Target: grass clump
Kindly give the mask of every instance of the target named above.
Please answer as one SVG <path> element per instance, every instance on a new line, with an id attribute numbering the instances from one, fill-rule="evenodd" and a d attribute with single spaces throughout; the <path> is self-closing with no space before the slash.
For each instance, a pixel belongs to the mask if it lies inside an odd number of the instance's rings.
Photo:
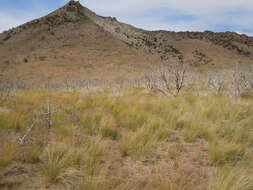
<path id="1" fill-rule="evenodd" d="M 113 140 L 118 140 L 120 138 L 120 134 L 119 130 L 116 126 L 116 124 L 113 118 L 109 116 L 106 117 L 105 116 L 101 122 L 101 125 L 100 132 L 102 136 L 102 137 L 107 138 L 109 138 Z"/>
<path id="2" fill-rule="evenodd" d="M 137 95 L 135 96 L 131 95 L 127 96 L 125 95 L 119 99 L 115 100 L 115 101 L 111 107 L 111 111 L 117 123 L 118 127 L 132 130 L 134 131 L 142 127 L 148 120 L 149 115 L 148 111 L 144 109 L 144 104 L 139 101 L 141 101 L 139 96 Z M 136 101 L 136 104 L 132 103 Z"/>
<path id="3" fill-rule="evenodd" d="M 90 135 L 95 135 L 97 134 L 99 129 L 101 125 L 101 122 L 103 115 L 99 113 L 90 113 L 85 115 L 84 115 L 81 120 L 81 125 L 85 132 Z"/>
<path id="4" fill-rule="evenodd" d="M 8 114 L 0 112 L 0 131 L 3 131 L 9 129 L 10 125 L 10 121 L 8 119 Z"/>
<path id="5" fill-rule="evenodd" d="M 211 134 L 208 126 L 201 123 L 199 123 L 196 121 L 188 121 L 184 128 L 185 129 L 183 135 L 184 135 L 184 139 L 188 142 L 193 142 L 197 140 L 198 138 L 202 138 L 207 139 L 205 140 L 211 139 Z"/>
<path id="6" fill-rule="evenodd" d="M 40 158 L 44 148 L 44 145 L 41 143 L 36 143 L 34 144 L 33 144 L 26 148 L 24 152 L 24 161 L 27 163 L 35 164 L 41 161 L 41 158 Z"/>
<path id="7" fill-rule="evenodd" d="M 99 170 L 103 161 L 103 148 L 99 141 L 92 141 L 94 140 L 90 141 L 88 145 L 84 156 L 84 160 L 83 162 L 84 166 L 84 170 L 85 174 L 92 175 L 96 174 Z"/>
<path id="8" fill-rule="evenodd" d="M 69 168 L 72 164 L 72 159 L 71 161 L 70 156 L 68 153 L 64 148 L 60 148 L 55 145 L 50 145 L 46 148 L 45 153 L 45 155 L 42 166 L 42 174 L 45 178 L 46 182 L 50 184 L 53 183 L 54 183 L 58 180 L 64 178 L 64 176 Z"/>
<path id="9" fill-rule="evenodd" d="M 176 159 L 180 154 L 181 153 L 185 151 L 185 148 L 182 142 L 179 142 L 175 144 L 174 145 L 169 147 L 168 152 L 168 156 L 172 159 Z"/>
<path id="10" fill-rule="evenodd" d="M 0 111 L 0 131 L 9 130 L 14 130 L 18 132 L 23 131 L 25 129 L 26 119 L 25 115 L 22 113 L 13 112 L 9 112 L 1 113 Z"/>
<path id="11" fill-rule="evenodd" d="M 102 137 L 109 138 L 113 140 L 118 140 L 120 136 L 119 132 L 115 129 L 108 127 L 104 127 L 102 128 L 101 129 L 101 133 Z"/>
<path id="12" fill-rule="evenodd" d="M 80 185 L 80 190 L 107 190 L 120 189 L 122 188 L 117 188 L 117 184 L 115 183 L 113 179 L 109 179 L 103 174 L 102 174 L 98 177 L 90 176 L 83 178 L 83 179 Z"/>
<path id="13" fill-rule="evenodd" d="M 238 144 L 232 143 L 219 143 L 215 142 L 217 143 L 212 143 L 209 147 L 208 154 L 209 152 L 209 157 L 212 164 L 217 165 L 219 165 L 227 163 L 235 163 L 243 159 L 245 152 L 245 150 L 243 146 Z"/>
<path id="14" fill-rule="evenodd" d="M 209 184 L 208 185 L 207 190 L 251 190 L 253 187 L 253 178 L 247 173 L 246 169 L 244 169 L 235 167 L 233 168 L 220 168 L 222 169 L 217 168 L 213 171 L 209 180 Z"/>
<path id="15" fill-rule="evenodd" d="M 157 141 L 157 137 L 152 128 L 144 126 L 140 129 L 134 134 L 132 135 L 124 136 L 120 142 L 119 147 L 119 149 L 122 155 L 125 156 L 131 156 L 135 158 L 138 158 L 145 155 L 146 154 L 150 153 L 154 145 Z"/>
<path id="16" fill-rule="evenodd" d="M 0 173 L 4 171 L 15 159 L 19 151 L 18 144 L 14 142 L 8 142 L 6 138 L 4 143 L 4 140 L 3 143 L 0 148 Z"/>

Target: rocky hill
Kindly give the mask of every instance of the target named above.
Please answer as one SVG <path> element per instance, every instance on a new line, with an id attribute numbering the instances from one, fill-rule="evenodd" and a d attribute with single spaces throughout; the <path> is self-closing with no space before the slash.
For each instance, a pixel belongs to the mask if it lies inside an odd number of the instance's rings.
<path id="1" fill-rule="evenodd" d="M 0 67 L 10 76 L 18 79 L 27 80 L 41 80 L 50 77 L 61 79 L 65 77 L 78 78 L 110 78 L 138 76 L 147 72 L 155 65 L 162 61 L 170 62 L 172 64 L 179 59 L 183 60 L 191 65 L 193 69 L 204 71 L 211 69 L 225 69 L 238 62 L 245 65 L 249 65 L 253 63 L 253 38 L 235 33 L 231 32 L 217 33 L 209 31 L 203 32 L 182 32 L 160 31 L 147 31 L 119 22 L 116 18 L 99 16 L 76 1 L 70 1 L 66 5 L 44 17 L 32 21 L 0 34 Z"/>

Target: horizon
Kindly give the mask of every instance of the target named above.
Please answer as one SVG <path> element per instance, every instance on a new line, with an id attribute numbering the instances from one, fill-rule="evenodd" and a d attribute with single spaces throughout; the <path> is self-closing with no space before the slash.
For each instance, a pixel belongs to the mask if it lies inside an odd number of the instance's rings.
<path id="1" fill-rule="evenodd" d="M 97 0 L 80 0 L 79 2 L 84 6 L 92 10 L 98 15 L 116 17 L 119 21 L 147 30 L 154 30 L 183 31 L 205 31 L 224 32 L 228 31 L 253 36 L 253 22 L 251 18 L 253 15 L 253 3 L 249 0 L 243 0 L 243 2 L 238 2 L 235 0 L 225 0 L 221 2 L 215 0 L 212 2 L 196 0 L 181 0 L 179 4 L 176 0 L 165 1 L 167 0 L 140 0 L 137 2 L 133 0 L 130 0 L 126 2 L 122 1 L 110 0 L 105 1 Z M 0 0 L 4 6 L 0 7 L 0 15 L 2 19 L 0 21 L 0 33 L 30 21 L 46 15 L 55 10 L 61 7 L 69 1 L 67 0 L 59 0 L 55 1 L 45 0 L 30 0 L 29 2 L 25 0 L 16 0 L 11 2 L 8 0 Z"/>

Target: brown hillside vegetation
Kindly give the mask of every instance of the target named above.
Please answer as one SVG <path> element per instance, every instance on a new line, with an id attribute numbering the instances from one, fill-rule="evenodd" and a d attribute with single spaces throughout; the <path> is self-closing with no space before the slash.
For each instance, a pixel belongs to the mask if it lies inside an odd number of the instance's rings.
<path id="1" fill-rule="evenodd" d="M 23 79 L 38 79 L 49 76 L 60 77 L 68 75 L 79 77 L 94 77 L 112 76 L 110 75 L 119 76 L 122 74 L 135 74 L 145 67 L 151 65 L 145 54 L 136 50 L 125 43 L 117 39 L 103 29 L 86 16 L 79 4 L 73 4 L 69 4 L 45 17 L 38 19 L 2 34 L 0 38 L 2 43 L 0 47 L 1 66 L 5 66 L 9 71 L 13 72 Z"/>
<path id="2" fill-rule="evenodd" d="M 121 23 L 114 18 L 99 16 L 75 1 L 71 1 L 63 7 L 46 16 L 30 22 L 0 34 L 0 65 L 12 78 L 39 81 L 48 77 L 61 79 L 68 76 L 72 78 L 116 78 L 120 76 L 128 77 L 135 76 L 139 76 L 146 73 L 152 67 L 162 61 L 168 61 L 172 63 L 178 59 L 182 59 L 198 70 L 204 71 L 207 69 L 224 69 L 229 68 L 236 63 L 248 65 L 252 65 L 253 55 L 253 38 L 245 35 L 241 35 L 232 32 L 216 33 L 208 31 L 204 32 L 179 32 L 157 31 L 145 31 L 123 23 Z"/>

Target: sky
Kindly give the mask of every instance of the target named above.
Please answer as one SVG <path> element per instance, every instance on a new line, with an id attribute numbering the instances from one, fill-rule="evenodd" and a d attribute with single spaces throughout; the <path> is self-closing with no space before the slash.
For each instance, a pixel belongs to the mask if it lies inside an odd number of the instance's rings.
<path id="1" fill-rule="evenodd" d="M 80 0 L 80 3 L 100 15 L 116 17 L 119 21 L 131 24 L 137 27 L 149 30 L 161 30 L 159 29 L 174 31 L 202 31 L 209 30 L 217 32 L 232 31 L 239 33 L 243 33 L 248 35 L 253 36 L 253 0 Z M 0 0 L 0 32 L 6 30 L 47 14 L 65 4 L 68 0 Z"/>

